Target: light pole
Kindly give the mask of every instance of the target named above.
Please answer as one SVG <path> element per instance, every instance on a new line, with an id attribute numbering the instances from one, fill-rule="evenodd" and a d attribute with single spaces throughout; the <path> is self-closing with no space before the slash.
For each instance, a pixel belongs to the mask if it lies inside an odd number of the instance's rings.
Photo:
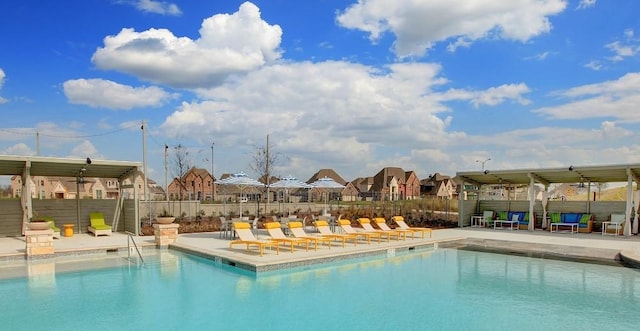
<path id="1" fill-rule="evenodd" d="M 479 160 L 476 160 L 477 163 L 481 163 L 481 170 L 484 171 L 485 167 L 485 163 L 491 160 L 491 158 L 488 158 L 483 161 Z"/>
<path id="2" fill-rule="evenodd" d="M 213 169 L 214 171 L 213 164 L 213 145 L 217 144 L 216 143 L 212 141 L 211 144 L 211 202 L 217 201 L 216 200 L 214 186 L 215 177 L 213 175 Z"/>

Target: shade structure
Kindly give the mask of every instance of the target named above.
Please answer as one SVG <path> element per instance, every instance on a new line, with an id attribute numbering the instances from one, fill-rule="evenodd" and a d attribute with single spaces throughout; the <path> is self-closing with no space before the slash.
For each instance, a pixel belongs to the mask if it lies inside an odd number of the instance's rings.
<path id="1" fill-rule="evenodd" d="M 345 186 L 337 182 L 331 178 L 326 176 L 325 176 L 311 183 L 311 185 L 315 188 L 317 188 L 327 192 L 331 192 L 331 191 L 345 188 Z M 324 212 L 326 215 L 326 211 L 328 203 L 328 198 L 325 194 L 325 208 Z"/>
<path id="2" fill-rule="evenodd" d="M 238 172 L 224 179 L 217 181 L 217 185 L 221 185 L 234 186 L 238 187 L 240 191 L 240 195 L 242 196 L 242 192 L 245 188 L 250 187 L 261 187 L 265 185 L 259 181 L 249 177 L 248 175 L 242 172 Z M 241 218 L 242 216 L 242 208 L 240 203 L 239 205 L 239 212 Z"/>

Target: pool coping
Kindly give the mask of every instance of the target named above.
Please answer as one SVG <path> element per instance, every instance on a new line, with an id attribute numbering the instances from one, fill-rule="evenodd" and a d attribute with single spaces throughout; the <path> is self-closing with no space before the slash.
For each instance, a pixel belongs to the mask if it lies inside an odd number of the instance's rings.
<path id="1" fill-rule="evenodd" d="M 424 241 L 402 242 L 394 242 L 393 245 L 378 246 L 375 244 L 360 249 L 356 251 L 343 251 L 338 253 L 334 253 L 327 250 L 324 254 L 316 256 L 295 255 L 280 261 L 266 261 L 259 263 L 252 262 L 240 255 L 232 257 L 220 251 L 215 251 L 179 243 L 170 244 L 168 248 L 197 256 L 227 265 L 254 272 L 259 273 L 310 266 L 366 257 L 375 256 L 394 256 L 397 254 L 417 250 L 437 249 L 440 244 L 460 240 L 460 238 L 453 238 L 440 241 Z M 280 254 L 286 254 L 284 251 Z"/>

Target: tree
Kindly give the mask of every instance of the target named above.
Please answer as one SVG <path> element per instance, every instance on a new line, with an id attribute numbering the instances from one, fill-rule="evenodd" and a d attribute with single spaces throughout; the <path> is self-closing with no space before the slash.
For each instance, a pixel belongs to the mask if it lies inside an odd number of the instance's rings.
<path id="1" fill-rule="evenodd" d="M 180 191 L 180 200 L 183 200 L 183 191 L 185 187 L 185 183 L 183 183 L 184 178 L 186 174 L 192 167 L 192 162 L 188 151 L 183 145 L 179 144 L 173 147 L 173 171 L 174 177 L 178 179 Z"/>
<path id="2" fill-rule="evenodd" d="M 267 135 L 266 145 L 262 146 L 255 146 L 254 150 L 252 154 L 252 159 L 253 163 L 250 165 L 253 171 L 258 174 L 259 178 L 265 178 L 265 184 L 267 185 L 266 194 L 267 198 L 266 203 L 270 203 L 270 194 L 268 185 L 270 184 L 270 179 L 273 174 L 273 167 L 277 165 L 280 159 L 281 154 L 277 152 L 274 152 L 272 147 L 269 141 L 269 135 Z"/>

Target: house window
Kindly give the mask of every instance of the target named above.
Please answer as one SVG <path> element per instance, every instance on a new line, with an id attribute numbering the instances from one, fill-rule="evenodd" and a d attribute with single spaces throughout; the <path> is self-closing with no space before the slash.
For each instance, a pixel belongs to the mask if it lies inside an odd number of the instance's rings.
<path id="1" fill-rule="evenodd" d="M 102 190 L 96 190 L 96 199 L 102 199 L 103 197 Z"/>

